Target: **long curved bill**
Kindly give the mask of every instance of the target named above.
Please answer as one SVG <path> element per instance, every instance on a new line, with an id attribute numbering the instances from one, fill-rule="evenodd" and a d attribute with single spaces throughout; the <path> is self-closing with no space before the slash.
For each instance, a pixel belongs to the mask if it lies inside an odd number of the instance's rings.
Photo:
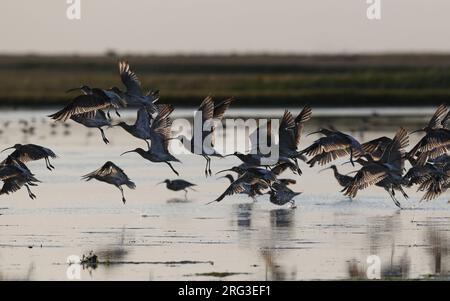
<path id="1" fill-rule="evenodd" d="M 119 155 L 121 156 L 127 153 L 130 153 L 135 151 L 133 150 L 129 150 L 131 151 L 127 151 Z"/>
<path id="2" fill-rule="evenodd" d="M 13 149 L 15 147 L 10 147 L 6 148 L 1 151 L 0 152 L 3 152 L 10 149 Z"/>
<path id="3" fill-rule="evenodd" d="M 225 169 L 220 171 L 219 171 L 214 174 L 216 175 L 220 173 L 228 171 L 232 171 L 232 169 Z"/>
<path id="4" fill-rule="evenodd" d="M 314 131 L 316 132 L 312 132 L 306 135 L 307 136 L 309 136 L 315 134 L 320 133 L 320 131 Z"/>
<path id="5" fill-rule="evenodd" d="M 424 129 L 420 129 L 410 132 L 410 134 L 419 133 L 417 132 L 422 132 L 423 130 Z"/>
<path id="6" fill-rule="evenodd" d="M 330 169 L 330 167 L 329 167 L 319 170 L 319 174 L 320 173 L 328 169 Z"/>
<path id="7" fill-rule="evenodd" d="M 78 87 L 76 88 L 72 88 L 67 90 L 66 93 L 71 93 L 69 92 L 78 91 L 82 89 Z"/>

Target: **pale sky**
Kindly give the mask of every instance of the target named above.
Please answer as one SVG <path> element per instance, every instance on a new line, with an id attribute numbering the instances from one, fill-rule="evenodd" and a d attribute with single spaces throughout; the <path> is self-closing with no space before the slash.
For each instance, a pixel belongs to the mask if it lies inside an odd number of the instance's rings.
<path id="1" fill-rule="evenodd" d="M 381 0 L 382 16 L 380 22 L 366 19 L 367 0 L 127 0 L 81 0 L 81 21 L 71 21 L 66 18 L 67 0 L 1 0 L 0 11 L 0 53 L 74 53 L 95 54 L 110 49 L 123 53 L 244 53 L 251 52 L 262 53 L 347 53 L 370 52 L 450 52 L 450 0 Z"/>

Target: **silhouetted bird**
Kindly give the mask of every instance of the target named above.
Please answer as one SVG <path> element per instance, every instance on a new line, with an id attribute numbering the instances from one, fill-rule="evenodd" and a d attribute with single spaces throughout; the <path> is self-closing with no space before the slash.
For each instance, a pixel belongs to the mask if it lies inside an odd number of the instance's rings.
<path id="1" fill-rule="evenodd" d="M 172 180 L 167 179 L 162 182 L 161 182 L 157 184 L 161 184 L 165 183 L 168 190 L 177 191 L 184 190 L 185 192 L 185 198 L 187 198 L 187 194 L 188 192 L 187 188 L 188 188 L 195 191 L 192 187 L 197 185 L 181 179 L 178 179 Z"/>
<path id="2" fill-rule="evenodd" d="M 125 205 L 126 202 L 126 198 L 125 200 L 123 189 L 121 186 L 124 185 L 131 189 L 135 189 L 136 185 L 130 180 L 123 170 L 116 165 L 112 162 L 108 161 L 100 168 L 86 175 L 82 176 L 82 179 L 89 181 L 93 179 L 113 185 L 118 188 L 121 192 L 122 196 L 122 200 Z"/>
<path id="3" fill-rule="evenodd" d="M 46 164 L 47 169 L 51 170 L 55 168 L 50 162 L 49 158 L 57 158 L 56 154 L 51 150 L 45 147 L 33 144 L 16 144 L 13 146 L 2 150 L 2 152 L 9 149 L 15 149 L 15 151 L 10 154 L 10 156 L 24 163 L 31 161 L 35 161 L 37 160 L 44 159 Z"/>

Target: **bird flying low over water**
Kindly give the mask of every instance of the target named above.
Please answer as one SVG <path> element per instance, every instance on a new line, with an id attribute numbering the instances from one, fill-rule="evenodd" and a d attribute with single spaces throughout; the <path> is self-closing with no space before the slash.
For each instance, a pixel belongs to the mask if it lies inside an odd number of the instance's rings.
<path id="1" fill-rule="evenodd" d="M 363 155 L 368 161 L 360 160 L 357 161 L 364 166 L 359 170 L 358 170 L 353 178 L 342 190 L 343 194 L 352 198 L 356 197 L 358 191 L 374 185 L 384 188 L 388 193 L 396 205 L 401 209 L 401 205 L 395 197 L 395 190 L 400 190 L 406 199 L 408 197 L 403 190 L 402 185 L 404 182 L 402 175 L 404 167 L 404 149 L 408 146 L 409 140 L 408 135 L 405 129 L 401 128 L 397 132 L 393 140 L 386 148 L 382 156 L 379 160 L 375 160 L 369 155 Z"/>
<path id="2" fill-rule="evenodd" d="M 293 160 L 297 167 L 297 172 L 300 176 L 302 172 L 298 166 L 297 158 L 302 158 L 302 154 L 299 152 L 298 147 L 300 143 L 301 137 L 305 123 L 311 119 L 312 114 L 312 110 L 309 106 L 305 106 L 295 119 L 290 112 L 286 110 L 281 120 L 278 133 L 279 133 L 279 151 L 280 161 L 286 161 Z"/>
<path id="3" fill-rule="evenodd" d="M 15 159 L 23 163 L 44 159 L 46 164 L 47 169 L 51 170 L 55 168 L 50 162 L 49 158 L 57 158 L 56 154 L 48 148 L 41 146 L 33 144 L 15 144 L 14 146 L 4 149 L 2 152 L 9 149 L 16 149 L 10 155 L 10 157 Z"/>
<path id="4" fill-rule="evenodd" d="M 446 154 L 440 156 L 435 159 L 430 161 L 423 166 L 417 165 L 411 168 L 405 176 L 409 175 L 409 183 L 419 185 L 418 191 L 426 191 L 421 200 L 429 201 L 438 197 L 445 192 L 450 188 L 450 156 Z"/>
<path id="5" fill-rule="evenodd" d="M 300 154 L 304 154 L 313 157 L 306 163 L 309 163 L 311 167 L 316 163 L 323 165 L 345 155 L 350 155 L 350 162 L 354 165 L 353 157 L 357 154 L 364 153 L 361 144 L 356 139 L 349 135 L 336 130 L 323 128 L 318 131 L 308 134 L 311 135 L 319 132 L 325 136 L 318 139 L 310 146 L 301 151 Z"/>
<path id="6" fill-rule="evenodd" d="M 131 70 L 128 62 L 123 60 L 119 60 L 119 73 L 123 84 L 126 88 L 126 91 L 123 91 L 116 87 L 114 87 L 115 90 L 120 97 L 124 99 L 128 106 L 147 106 L 152 112 L 156 112 L 156 107 L 154 103 L 159 100 L 159 91 L 151 91 L 145 95 L 142 93 L 141 83 L 138 78 L 135 72 Z"/>
<path id="7" fill-rule="evenodd" d="M 167 179 L 162 182 L 161 182 L 157 184 L 161 184 L 165 183 L 167 188 L 168 189 L 174 191 L 179 191 L 183 190 L 185 193 L 185 198 L 187 198 L 187 194 L 188 192 L 187 188 L 191 189 L 191 190 L 195 191 L 195 189 L 191 187 L 198 185 L 189 182 L 182 179 L 178 179 L 172 180 Z"/>
<path id="8" fill-rule="evenodd" d="M 268 188 L 268 187 L 267 183 L 263 182 L 256 182 L 258 183 L 250 184 L 243 184 L 243 190 L 236 193 L 243 194 L 244 194 L 250 197 L 255 201 L 256 201 L 256 196 L 260 196 L 264 194 L 262 192 L 261 190 Z M 220 178 L 227 178 L 230 182 L 230 186 L 235 180 L 232 174 L 227 174 L 224 176 Z"/>
<path id="9" fill-rule="evenodd" d="M 122 186 L 125 185 L 131 189 L 135 189 L 136 187 L 135 183 L 130 180 L 123 170 L 116 165 L 112 162 L 108 161 L 100 168 L 90 173 L 83 176 L 82 175 L 82 179 L 89 181 L 93 179 L 113 185 L 118 188 L 121 192 L 122 196 L 122 201 L 125 205 L 126 201 Z"/>
<path id="10" fill-rule="evenodd" d="M 289 188 L 287 187 L 286 183 L 273 183 L 278 185 L 273 185 L 268 188 L 270 188 L 269 192 L 270 198 L 269 197 L 270 202 L 276 205 L 284 205 L 288 203 L 292 204 L 291 205 L 291 208 L 295 208 L 295 202 L 294 198 L 302 193 L 303 192 L 295 192 Z"/>
<path id="11" fill-rule="evenodd" d="M 147 106 L 142 106 L 138 109 L 135 124 L 129 125 L 124 122 L 120 122 L 113 126 L 119 126 L 133 136 L 146 142 L 148 147 L 150 147 L 148 140 L 157 139 L 157 135 L 158 128 L 162 127 L 161 122 L 164 121 L 173 111 L 173 105 L 162 104 L 157 106 L 156 107 L 157 114 L 154 118 L 153 116 L 155 113 Z M 166 125 L 170 127 L 170 124 Z"/>
<path id="12" fill-rule="evenodd" d="M 171 121 L 168 115 L 171 113 L 165 114 L 160 115 L 158 114 L 153 121 L 149 130 L 151 141 L 151 145 L 147 151 L 141 148 L 136 148 L 132 150 L 124 152 L 121 155 L 132 152 L 136 152 L 142 157 L 152 162 L 165 162 L 178 177 L 179 173 L 175 170 L 170 162 L 181 162 L 169 152 L 169 143 L 171 139 Z"/>
<path id="13" fill-rule="evenodd" d="M 259 172 L 261 170 L 254 167 L 254 169 L 246 171 L 230 184 L 226 190 L 217 198 L 213 201 L 206 204 L 209 204 L 215 202 L 219 202 L 225 198 L 225 197 L 230 195 L 243 193 L 244 191 L 248 190 L 250 191 L 252 185 L 258 184 L 263 186 L 268 187 L 268 180 L 265 180 L 266 176 Z"/>
<path id="14" fill-rule="evenodd" d="M 105 126 L 110 127 L 111 125 L 111 121 L 106 115 L 103 110 L 98 109 L 100 110 L 95 111 L 94 114 L 81 114 L 73 115 L 69 118 L 76 122 L 83 125 L 88 128 L 98 128 L 100 131 L 103 140 L 105 144 L 109 144 L 109 141 L 106 137 L 102 128 L 103 127 Z"/>
<path id="15" fill-rule="evenodd" d="M 206 162 L 205 172 L 205 176 L 211 176 L 211 156 L 222 157 L 224 156 L 220 154 L 214 149 L 215 127 L 212 123 L 215 121 L 220 121 L 223 117 L 226 111 L 234 99 L 230 98 L 223 101 L 216 105 L 211 96 L 207 96 L 202 102 L 195 114 L 201 114 L 201 122 L 202 128 L 201 137 L 195 137 L 195 130 L 194 135 L 191 140 L 182 135 L 178 136 L 175 138 L 183 142 L 183 146 L 190 152 L 194 154 L 200 155 L 205 158 Z M 207 123 L 211 123 L 207 130 L 204 126 Z M 209 143 L 205 142 L 206 139 L 210 139 Z"/>
<path id="16" fill-rule="evenodd" d="M 85 95 L 95 95 L 101 97 L 101 98 L 111 100 L 112 103 L 116 103 L 121 105 L 122 106 L 126 106 L 126 104 L 124 100 L 123 101 L 117 92 L 121 91 L 114 87 L 109 89 L 92 88 L 86 85 L 82 85 L 81 87 L 77 88 L 73 88 L 66 91 L 67 93 L 70 92 L 79 90 Z M 116 113 L 116 115 L 120 117 L 120 115 L 118 111 L 118 107 L 116 107 L 113 105 L 109 107 L 107 112 L 108 118 L 111 118 L 110 115 L 109 111 L 111 107 L 113 107 Z"/>
<path id="17" fill-rule="evenodd" d="M 226 156 L 235 156 L 245 163 L 250 165 L 259 166 L 264 166 L 275 165 L 282 162 L 289 162 L 294 163 L 296 167 L 293 171 L 301 176 L 302 172 L 298 165 L 298 158 L 304 160 L 305 158 L 299 153 L 298 148 L 305 123 L 311 119 L 312 111 L 309 106 L 305 106 L 295 119 L 290 111 L 286 110 L 282 116 L 278 131 L 279 141 L 278 145 L 272 145 L 272 137 L 271 122 L 261 125 L 249 135 L 252 142 L 252 152 L 247 154 L 243 154 L 235 152 Z M 277 161 L 270 164 L 268 161 L 265 165 L 262 162 L 270 157 L 271 153 L 267 154 L 262 150 L 262 144 L 278 148 L 279 151 Z M 261 140 L 265 134 L 266 136 L 266 141 L 265 143 Z"/>
<path id="18" fill-rule="evenodd" d="M 412 132 L 412 133 L 419 132 L 425 132 L 425 136 L 406 154 L 407 158 L 411 161 L 413 165 L 417 164 L 422 165 L 426 164 L 427 160 L 435 158 L 450 151 L 450 129 L 447 128 L 447 122 L 450 117 L 450 112 L 445 105 L 440 105 L 426 126 L 418 130 Z"/>
<path id="19" fill-rule="evenodd" d="M 0 191 L 0 195 L 12 193 L 18 190 L 23 186 L 25 186 L 31 199 L 35 199 L 37 197 L 31 191 L 29 186 L 37 186 L 38 181 L 24 163 L 13 157 L 9 156 L 0 164 L 0 180 L 2 180 L 4 184 Z"/>
<path id="20" fill-rule="evenodd" d="M 100 109 L 107 109 L 112 108 L 117 109 L 126 106 L 126 104 L 115 92 L 111 91 L 109 92 L 115 97 L 111 97 L 106 94 L 90 94 L 80 95 L 76 97 L 68 104 L 64 108 L 53 114 L 48 116 L 57 121 L 65 121 L 74 115 L 83 114 L 90 114 L 87 116 L 93 117 L 96 111 Z"/>

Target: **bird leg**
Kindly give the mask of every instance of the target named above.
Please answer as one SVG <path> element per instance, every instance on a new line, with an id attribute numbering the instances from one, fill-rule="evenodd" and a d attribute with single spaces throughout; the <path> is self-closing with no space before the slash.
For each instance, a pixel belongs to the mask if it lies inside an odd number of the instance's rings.
<path id="1" fill-rule="evenodd" d="M 211 167 L 211 158 L 210 157 L 206 157 L 208 162 L 208 168 L 209 176 L 213 175 L 212 174 Z"/>
<path id="2" fill-rule="evenodd" d="M 37 196 L 33 194 L 30 189 L 28 185 L 26 183 L 25 186 L 27 189 L 29 196 L 31 199 L 35 199 L 36 197 Z"/>
<path id="3" fill-rule="evenodd" d="M 389 189 L 386 189 L 386 190 L 389 194 L 395 204 L 398 208 L 402 209 L 401 204 L 399 202 L 392 193 Z"/>
<path id="4" fill-rule="evenodd" d="M 168 161 L 165 161 L 165 162 L 172 170 L 178 177 L 179 175 L 179 174 Z"/>
<path id="5" fill-rule="evenodd" d="M 296 171 L 298 175 L 302 175 L 302 172 L 299 166 L 297 158 L 294 158 L 294 160 L 296 167 Z"/>
<path id="6" fill-rule="evenodd" d="M 353 159 L 353 149 L 354 148 L 350 147 L 350 161 L 353 167 L 354 166 L 355 166 Z"/>
<path id="7" fill-rule="evenodd" d="M 400 185 L 399 188 L 399 189 L 403 195 L 405 199 L 408 199 L 409 197 Z"/>
<path id="8" fill-rule="evenodd" d="M 50 167 L 50 169 L 54 169 L 55 168 L 51 163 L 49 158 L 47 157 L 45 158 L 48 164 L 48 167 Z"/>
<path id="9" fill-rule="evenodd" d="M 100 130 L 102 138 L 105 144 L 108 144 L 109 142 L 109 141 L 106 137 L 104 133 L 103 129 L 102 129 L 99 127 L 98 129 Z"/>
<path id="10" fill-rule="evenodd" d="M 118 111 L 119 110 L 115 109 L 115 112 L 118 117 L 122 117 L 121 116 Z"/>
<path id="11" fill-rule="evenodd" d="M 209 161 L 208 159 L 205 155 L 201 155 L 205 158 L 206 162 L 205 171 L 205 176 L 208 177 L 208 163 Z"/>
<path id="12" fill-rule="evenodd" d="M 188 193 L 187 189 L 184 189 L 185 193 L 185 198 L 187 201 L 187 193 Z"/>
<path id="13" fill-rule="evenodd" d="M 48 157 L 46 157 L 44 158 L 46 166 L 46 167 L 48 170 L 52 170 L 52 168 L 50 166 L 49 162 Z"/>
<path id="14" fill-rule="evenodd" d="M 124 205 L 126 202 L 126 200 L 124 196 L 124 192 L 122 187 L 121 186 L 117 186 L 121 192 L 122 196 L 122 201 Z"/>

